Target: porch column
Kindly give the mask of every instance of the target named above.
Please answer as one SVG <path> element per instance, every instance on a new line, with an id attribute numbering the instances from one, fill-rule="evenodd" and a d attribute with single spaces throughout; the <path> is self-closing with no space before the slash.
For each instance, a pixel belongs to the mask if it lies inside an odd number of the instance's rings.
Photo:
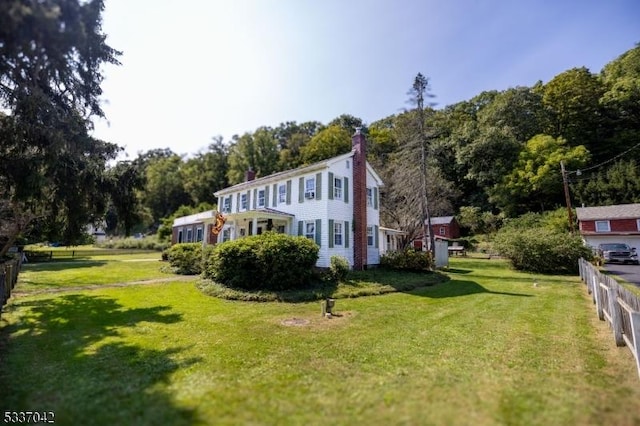
<path id="1" fill-rule="evenodd" d="M 257 227 L 258 221 L 257 216 L 252 219 L 253 223 L 252 228 L 252 235 L 257 235 Z"/>

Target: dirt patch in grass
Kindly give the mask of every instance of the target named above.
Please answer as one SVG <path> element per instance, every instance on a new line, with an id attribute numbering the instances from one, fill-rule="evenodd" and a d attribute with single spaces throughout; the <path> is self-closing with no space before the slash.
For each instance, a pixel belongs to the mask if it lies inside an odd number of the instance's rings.
<path id="1" fill-rule="evenodd" d="M 317 314 L 310 314 L 299 316 L 285 318 L 281 318 L 276 320 L 280 325 L 288 327 L 312 330 L 321 330 L 343 325 L 349 322 L 357 313 L 350 311 L 344 311 L 333 314 L 329 317 L 323 317 L 319 311 Z"/>

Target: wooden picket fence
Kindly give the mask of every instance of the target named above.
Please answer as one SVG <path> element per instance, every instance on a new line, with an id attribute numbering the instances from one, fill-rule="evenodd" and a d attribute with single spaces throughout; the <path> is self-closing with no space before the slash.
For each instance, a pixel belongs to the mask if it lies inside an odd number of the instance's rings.
<path id="1" fill-rule="evenodd" d="M 0 316 L 2 309 L 11 296 L 11 293 L 16 284 L 21 266 L 21 258 L 19 255 L 16 259 L 10 260 L 0 264 Z"/>
<path id="2" fill-rule="evenodd" d="M 579 259 L 580 276 L 587 286 L 589 292 L 592 296 L 599 319 L 607 321 L 612 329 L 616 345 L 621 347 L 628 346 L 635 358 L 638 372 L 640 376 L 640 298 L 620 285 L 611 277 L 600 272 L 595 266 L 583 259 Z"/>

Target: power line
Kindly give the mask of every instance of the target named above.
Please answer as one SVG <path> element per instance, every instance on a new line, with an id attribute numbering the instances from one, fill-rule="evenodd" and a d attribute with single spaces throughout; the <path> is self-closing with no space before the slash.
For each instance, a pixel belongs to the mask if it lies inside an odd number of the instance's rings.
<path id="1" fill-rule="evenodd" d="M 627 154 L 627 153 L 640 146 L 640 142 L 623 152 L 615 156 L 596 165 L 587 168 L 574 171 L 569 171 L 568 170 L 567 175 L 574 174 L 574 173 L 578 175 L 582 173 L 602 166 L 616 160 L 617 159 Z"/>

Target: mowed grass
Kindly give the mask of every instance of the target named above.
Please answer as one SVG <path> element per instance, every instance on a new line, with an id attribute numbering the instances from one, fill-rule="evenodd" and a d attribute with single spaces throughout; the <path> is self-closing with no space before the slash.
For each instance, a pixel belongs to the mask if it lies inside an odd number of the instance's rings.
<path id="1" fill-rule="evenodd" d="M 510 271 L 502 260 L 451 259 L 451 281 L 409 292 L 337 300 L 337 318 L 320 318 L 320 303 L 256 303 L 221 300 L 202 294 L 193 283 L 181 282 L 14 297 L 3 313 L 0 373 L 0 404 L 4 409 L 54 411 L 56 423 L 108 425 L 266 424 L 303 425 L 309 424 L 512 425 L 640 425 L 640 382 L 630 350 L 616 347 L 605 323 L 598 321 L 584 286 L 576 277 L 534 276 Z"/>
<path id="2" fill-rule="evenodd" d="M 30 292 L 71 287 L 76 287 L 117 283 L 123 283 L 144 280 L 169 278 L 175 275 L 162 271 L 167 264 L 160 261 L 160 252 L 128 255 L 116 255 L 94 256 L 89 259 L 81 259 L 35 263 L 25 263 L 20 274 L 19 285 L 15 290 L 21 292 Z"/>

